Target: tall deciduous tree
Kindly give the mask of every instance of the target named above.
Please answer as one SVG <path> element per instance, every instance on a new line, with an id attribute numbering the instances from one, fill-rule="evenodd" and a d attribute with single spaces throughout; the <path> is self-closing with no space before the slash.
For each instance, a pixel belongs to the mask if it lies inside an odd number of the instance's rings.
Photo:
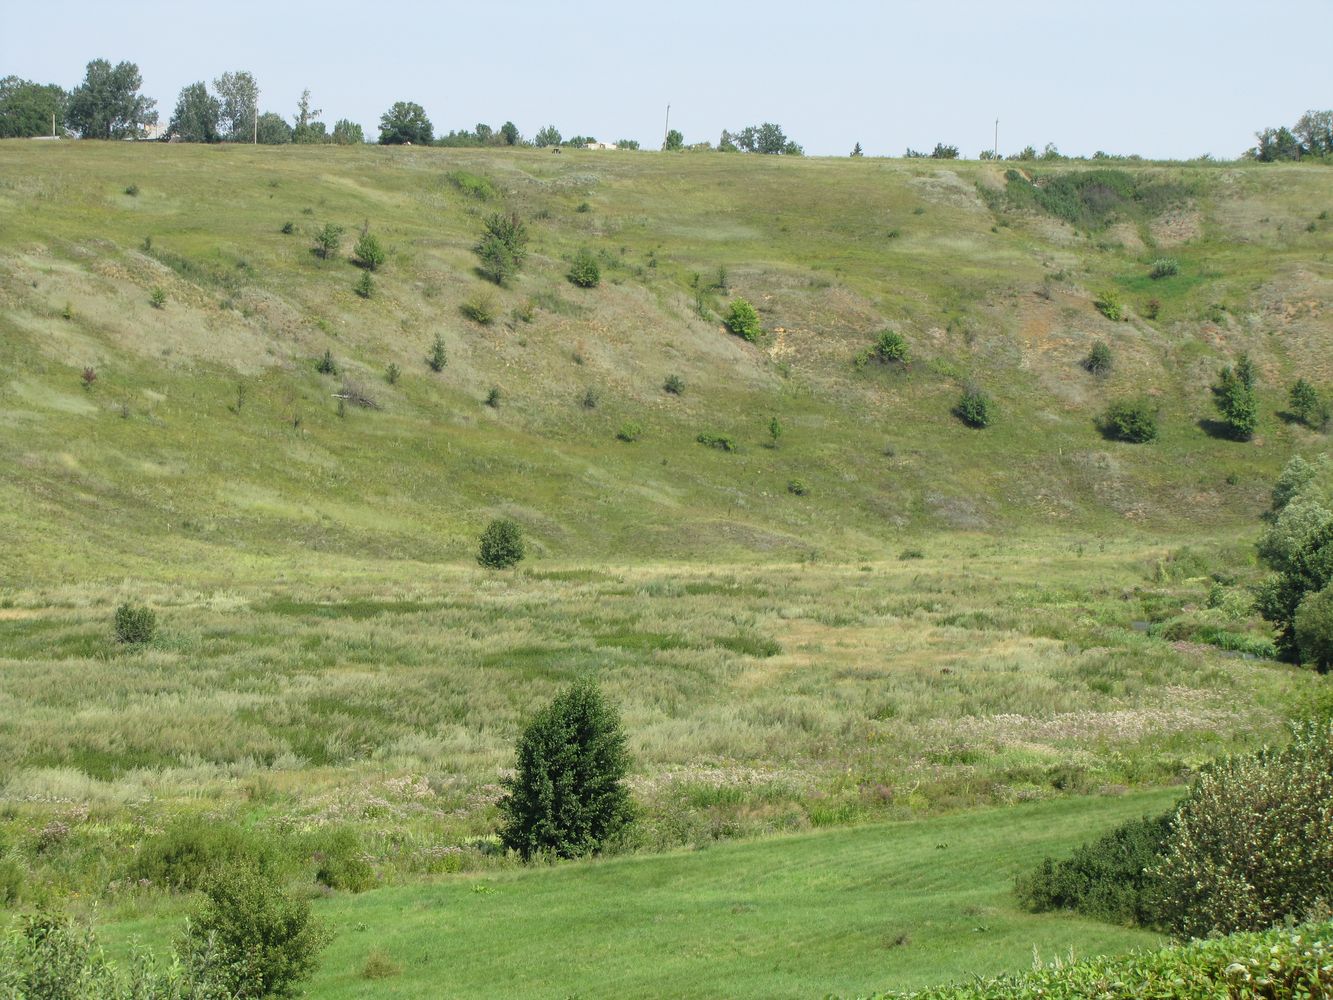
<path id="1" fill-rule="evenodd" d="M 518 145 L 521 139 L 521 136 L 517 127 L 512 121 L 506 121 L 501 127 L 499 131 L 504 143 L 511 146 Z"/>
<path id="2" fill-rule="evenodd" d="M 219 118 L 221 105 L 218 99 L 209 94 L 204 82 L 200 81 L 182 88 L 168 128 L 169 132 L 187 142 L 212 143 L 220 141 Z"/>
<path id="3" fill-rule="evenodd" d="M 71 92 L 67 113 L 67 123 L 85 138 L 103 139 L 142 138 L 146 126 L 157 122 L 156 101 L 141 94 L 142 80 L 137 64 L 122 62 L 113 67 L 107 60 L 97 59 L 87 64 L 84 81 Z"/>
<path id="4" fill-rule="evenodd" d="M 537 131 L 533 141 L 537 147 L 558 146 L 562 143 L 562 135 L 553 125 L 549 125 Z"/>
<path id="5" fill-rule="evenodd" d="M 294 119 L 294 126 L 292 132 L 292 142 L 299 144 L 320 144 L 328 141 L 326 125 L 317 118 L 323 112 L 318 109 L 312 109 L 310 105 L 310 92 L 308 88 L 303 91 L 298 104 L 298 112 Z"/>
<path id="6" fill-rule="evenodd" d="M 380 144 L 402 144 L 429 145 L 433 138 L 433 126 L 422 106 L 414 102 L 398 101 L 380 117 Z"/>
<path id="7" fill-rule="evenodd" d="M 335 123 L 331 135 L 332 143 L 342 145 L 360 144 L 365 141 L 362 126 L 347 119 L 341 119 Z"/>
<path id="8" fill-rule="evenodd" d="M 257 139 L 260 144 L 287 144 L 292 142 L 293 130 L 279 114 L 272 112 L 265 112 L 258 117 Z"/>
<path id="9" fill-rule="evenodd" d="M 220 130 L 223 137 L 231 142 L 250 142 L 255 140 L 257 106 L 259 95 L 259 88 L 253 75 L 246 71 L 224 73 L 212 82 L 220 102 Z"/>
<path id="10" fill-rule="evenodd" d="M 52 134 L 53 117 L 56 129 L 64 125 L 68 95 L 62 88 L 54 84 L 42 85 L 13 76 L 0 79 L 0 138 L 23 138 Z"/>

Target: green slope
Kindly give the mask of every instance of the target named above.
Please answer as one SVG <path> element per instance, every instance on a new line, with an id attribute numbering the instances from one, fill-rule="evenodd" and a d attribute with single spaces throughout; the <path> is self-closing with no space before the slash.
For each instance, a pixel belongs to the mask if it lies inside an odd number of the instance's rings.
<path id="1" fill-rule="evenodd" d="M 1181 530 L 1248 519 L 1289 451 L 1322 448 L 1324 439 L 1276 418 L 1295 373 L 1333 378 L 1324 310 L 1330 300 L 1329 224 L 1315 213 L 1333 198 L 1333 181 L 1320 167 L 1120 167 L 1146 187 L 1178 193 L 1104 228 L 1078 230 L 1052 216 L 1002 205 L 1003 165 L 471 150 L 215 147 L 14 141 L 0 144 L 0 500 L 0 525 L 27 543 L 2 555 L 7 579 L 39 581 L 72 569 L 112 579 L 162 563 L 266 560 L 310 550 L 359 558 L 466 560 L 486 519 L 505 512 L 524 522 L 539 555 L 635 559 L 895 554 L 905 537 L 931 530 Z M 1259 441 L 1245 446 L 1208 437 L 1198 422 L 1211 416 L 1207 385 L 1219 364 L 1243 348 L 1259 361 L 1264 407 Z M 532 258 L 512 288 L 496 289 L 477 276 L 472 248 L 489 211 L 517 211 L 533 230 Z M 1163 440 L 1145 448 L 1104 442 L 1092 423 L 1109 397 L 1147 390 L 1163 410 Z M 768 336 L 752 347 L 720 329 L 729 295 L 708 288 L 724 266 L 729 290 L 756 302 Z M 852 358 L 887 324 L 905 333 L 915 358 L 907 369 L 853 371 Z M 999 417 L 991 430 L 971 432 L 949 414 L 960 385 L 973 376 L 997 397 Z M 365 224 L 391 251 L 370 301 L 352 291 L 360 272 L 345 256 Z M 342 381 L 313 371 L 325 349 L 382 409 L 337 408 Z M 584 245 L 603 257 L 603 285 L 584 292 L 565 281 L 566 261 Z M 1083 374 L 1077 363 L 1096 337 L 1113 343 L 1117 365 L 1108 381 Z M 341 258 L 322 262 L 310 252 L 312 232 L 328 220 L 348 228 Z M 1102 288 L 1119 286 L 1134 315 L 1112 325 L 1091 306 Z M 485 327 L 464 318 L 460 305 L 489 295 L 499 319 Z M 1181 260 L 1180 276 L 1150 283 L 1146 262 L 1165 253 Z M 437 376 L 423 362 L 435 334 L 445 336 L 451 363 Z M 701 431 L 734 436 L 739 454 L 704 449 L 694 440 Z M 626 420 L 642 424 L 644 437 L 629 445 L 614 437 Z M 785 427 L 779 448 L 764 448 L 770 416 Z M 661 390 L 669 373 L 686 381 L 680 398 Z M 498 410 L 482 404 L 492 385 L 503 392 Z M 382 377 L 390 362 L 404 371 L 397 386 Z M 1144 320 L 1149 297 L 1161 300 L 1157 319 Z M 494 193 L 479 201 L 476 178 Z"/>
<path id="2" fill-rule="evenodd" d="M 336 897 L 316 905 L 336 935 L 309 990 L 313 997 L 692 997 L 816 998 L 830 994 L 852 995 L 1027 968 L 1036 954 L 1045 961 L 1153 946 L 1161 938 L 1072 916 L 1028 914 L 1017 909 L 1010 893 L 1013 877 L 1048 853 L 1061 852 L 1124 819 L 1169 807 L 1175 793 L 1160 792 L 1119 798 L 1083 799 L 982 811 L 932 821 L 869 826 L 718 846 L 705 851 L 631 858 L 447 880 L 435 885 Z M 121 943 L 133 936 L 161 946 L 174 931 L 178 912 L 112 923 L 105 933 Z M 378 948 L 402 969 L 396 977 L 368 980 L 361 976 L 368 954 Z"/>

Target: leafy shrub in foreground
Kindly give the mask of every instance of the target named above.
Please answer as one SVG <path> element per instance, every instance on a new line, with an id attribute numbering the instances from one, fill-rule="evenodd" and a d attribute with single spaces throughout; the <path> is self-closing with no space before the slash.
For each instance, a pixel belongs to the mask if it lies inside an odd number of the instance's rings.
<path id="1" fill-rule="evenodd" d="M 876 994 L 868 1000 L 1119 1000 L 1287 1000 L 1300 997 L 1321 1000 L 1333 995 L 1333 921 L 1257 933 L 1241 934 L 1167 947 L 1156 951 L 1054 964 L 1028 973 L 909 992 Z"/>
<path id="2" fill-rule="evenodd" d="M 240 998 L 293 997 L 299 984 L 314 971 L 317 956 L 329 937 L 311 912 L 309 901 L 288 896 L 272 877 L 246 865 L 217 872 L 204 886 L 204 900 L 191 919 L 177 948 L 189 968 L 207 972 L 229 991 L 227 995 Z"/>
<path id="3" fill-rule="evenodd" d="M 1176 814 L 1172 834 L 1162 861 L 1148 874 L 1161 885 L 1161 916 L 1166 926 L 1181 934 L 1200 936 L 1216 931 L 1256 930 L 1308 913 L 1317 903 L 1333 900 L 1333 794 L 1333 721 L 1298 726 L 1288 747 L 1224 759 L 1200 773 Z"/>
<path id="4" fill-rule="evenodd" d="M 485 219 L 483 235 L 474 250 L 481 260 L 481 271 L 489 279 L 499 285 L 503 285 L 517 273 L 526 257 L 526 248 L 529 238 L 524 224 L 516 214 L 504 215 L 496 212 Z"/>
<path id="5" fill-rule="evenodd" d="M 485 567 L 495 569 L 510 568 L 524 558 L 525 552 L 521 529 L 517 523 L 509 519 L 494 519 L 487 527 L 481 536 L 478 557 L 478 562 Z"/>
<path id="6" fill-rule="evenodd" d="M 895 362 L 905 364 L 908 360 L 908 351 L 905 339 L 894 330 L 885 330 L 880 333 L 874 348 L 874 357 L 885 364 Z"/>
<path id="7" fill-rule="evenodd" d="M 1117 440 L 1133 443 L 1144 443 L 1156 440 L 1158 433 L 1156 413 L 1145 398 L 1128 399 L 1112 402 L 1099 421 L 1104 434 Z"/>
<path id="8" fill-rule="evenodd" d="M 123 644 L 147 644 L 155 637 L 157 621 L 155 612 L 146 606 L 135 605 L 127 602 L 120 605 L 116 610 L 114 615 L 113 628 L 116 640 Z"/>
<path id="9" fill-rule="evenodd" d="M 1021 904 L 1036 912 L 1071 909 L 1088 916 L 1120 924 L 1152 925 L 1157 921 L 1156 880 L 1148 874 L 1161 860 L 1171 828 L 1170 813 L 1129 821 L 1097 840 L 1082 846 L 1067 859 L 1058 861 L 1048 857 L 1031 873 L 1018 878 L 1015 889 Z"/>
<path id="10" fill-rule="evenodd" d="M 756 341 L 760 335 L 761 329 L 758 315 L 753 305 L 743 298 L 737 298 L 732 303 L 724 322 L 727 329 L 732 333 L 750 342 Z"/>
<path id="11" fill-rule="evenodd" d="M 526 861 L 539 854 L 570 858 L 598 852 L 632 820 L 632 806 L 624 781 L 629 764 L 626 740 L 617 712 L 606 702 L 595 683 L 581 680 L 559 695 L 530 721 L 517 743 L 516 775 L 506 781 L 507 795 L 499 805 L 505 820 L 499 837 L 506 848 L 517 851 Z"/>

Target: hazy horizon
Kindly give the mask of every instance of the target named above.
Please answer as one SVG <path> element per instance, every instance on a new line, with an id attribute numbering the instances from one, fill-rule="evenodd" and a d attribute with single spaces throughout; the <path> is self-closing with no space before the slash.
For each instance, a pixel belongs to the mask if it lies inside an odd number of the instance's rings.
<path id="1" fill-rule="evenodd" d="M 688 142 L 717 141 L 721 131 L 774 120 L 811 155 L 845 155 L 859 141 L 868 155 L 892 155 L 948 142 L 970 158 L 991 147 L 997 117 L 1001 154 L 1052 143 L 1069 155 L 1090 155 L 1096 150 L 1154 158 L 1233 157 L 1249 146 L 1258 128 L 1293 123 L 1305 109 L 1333 104 L 1320 60 L 1292 58 L 1274 72 L 1271 55 L 1294 51 L 1293 36 L 1323 37 L 1333 25 L 1333 5 L 1309 1 L 1266 5 L 1126 2 L 1077 6 L 1039 1 L 1018 9 L 976 2 L 863 4 L 833 0 L 815 7 L 790 2 L 709 4 L 686 0 L 664 14 L 599 1 L 564 8 L 523 0 L 481 8 L 396 2 L 367 10 L 344 1 L 276 5 L 237 0 L 222 10 L 155 1 L 107 5 L 79 0 L 55 0 L 44 5 L 11 9 L 0 48 L 0 73 L 75 87 L 92 58 L 135 62 L 165 124 L 183 85 L 246 69 L 259 79 L 262 109 L 292 119 L 301 90 L 308 87 L 324 121 L 351 118 L 375 138 L 380 115 L 396 100 L 423 104 L 438 133 L 513 120 L 529 138 L 544 125 L 609 141 L 632 137 L 651 149 L 661 144 L 666 108 Z"/>

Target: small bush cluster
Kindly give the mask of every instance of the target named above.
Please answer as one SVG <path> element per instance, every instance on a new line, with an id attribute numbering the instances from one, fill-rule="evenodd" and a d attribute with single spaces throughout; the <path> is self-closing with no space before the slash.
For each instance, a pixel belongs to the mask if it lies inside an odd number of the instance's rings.
<path id="1" fill-rule="evenodd" d="M 673 374 L 667 376 L 663 384 L 663 390 L 669 394 L 679 396 L 683 394 L 685 388 L 685 384 L 682 378 L 677 375 Z"/>
<path id="2" fill-rule="evenodd" d="M 750 342 L 756 341 L 762 333 L 758 315 L 753 305 L 743 298 L 738 298 L 732 302 L 724 323 L 727 329 L 732 333 Z"/>
<path id="3" fill-rule="evenodd" d="M 387 255 L 376 236 L 367 231 L 361 235 L 354 249 L 355 258 L 360 265 L 372 271 L 376 270 L 386 262 Z"/>
<path id="4" fill-rule="evenodd" d="M 136 881 L 144 880 L 157 887 L 180 892 L 192 891 L 201 887 L 212 874 L 243 864 L 266 874 L 276 868 L 276 857 L 262 839 L 239 827 L 200 819 L 181 819 L 161 833 L 143 841 L 128 868 L 128 876 Z"/>
<path id="5" fill-rule="evenodd" d="M 520 526 L 510 518 L 493 519 L 482 534 L 477 559 L 480 565 L 493 569 L 503 569 L 512 567 L 525 557 L 525 549 Z"/>
<path id="6" fill-rule="evenodd" d="M 327 349 L 316 364 L 316 371 L 321 374 L 333 375 L 337 375 L 339 371 L 338 365 L 332 355 L 330 350 Z"/>
<path id="7" fill-rule="evenodd" d="M 1023 905 L 1034 912 L 1069 909 L 1111 923 L 1150 925 L 1156 923 L 1158 916 L 1157 882 L 1147 873 L 1160 861 L 1171 827 L 1171 814 L 1129 821 L 1099 839 L 1078 849 L 1070 858 L 1058 861 L 1047 857 L 1036 870 L 1016 880 L 1016 894 Z"/>
<path id="8" fill-rule="evenodd" d="M 438 373 L 446 367 L 448 359 L 445 344 L 442 336 L 437 334 L 432 343 L 431 348 L 426 358 L 428 366 L 431 370 Z"/>
<path id="9" fill-rule="evenodd" d="M 361 843 L 352 831 L 340 828 L 326 840 L 315 853 L 317 864 L 315 876 L 316 882 L 331 889 L 359 893 L 375 886 L 375 872 L 365 857 Z"/>
<path id="10" fill-rule="evenodd" d="M 1179 271 L 1179 262 L 1172 258 L 1158 258 L 1151 263 L 1149 271 L 1149 277 L 1154 280 L 1158 280 L 1177 275 Z"/>
<path id="11" fill-rule="evenodd" d="M 696 438 L 697 442 L 706 446 L 728 452 L 733 452 L 737 450 L 734 439 L 728 436 L 706 432 L 702 432 Z"/>
<path id="12" fill-rule="evenodd" d="M 978 430 L 989 426 L 993 418 L 993 404 L 989 396 L 979 387 L 969 384 L 965 389 L 955 409 L 956 415 L 968 426 Z"/>
<path id="13" fill-rule="evenodd" d="M 1232 439 L 1244 441 L 1251 439 L 1258 425 L 1258 407 L 1256 390 L 1257 376 L 1255 368 L 1247 355 L 1241 354 L 1235 366 L 1227 365 L 1219 372 L 1219 380 L 1212 388 L 1215 403 L 1227 433 Z"/>
<path id="14" fill-rule="evenodd" d="M 116 640 L 121 644 L 137 645 L 146 644 L 152 641 L 156 634 L 157 624 L 156 614 L 151 608 L 126 602 L 118 606 L 114 614 L 113 629 Z"/>
<path id="15" fill-rule="evenodd" d="M 1094 343 L 1089 353 L 1082 363 L 1085 370 L 1094 375 L 1103 376 L 1108 375 L 1113 366 L 1113 359 L 1111 350 L 1105 342 L 1099 340 Z"/>
<path id="16" fill-rule="evenodd" d="M 787 491 L 793 495 L 798 496 L 805 496 L 809 492 L 808 487 L 804 481 L 798 478 L 790 479 L 787 485 Z"/>
<path id="17" fill-rule="evenodd" d="M 584 247 L 576 253 L 567 275 L 569 281 L 578 287 L 588 289 L 597 287 L 601 280 L 600 267 L 595 256 Z"/>
<path id="18" fill-rule="evenodd" d="M 491 324 L 495 318 L 495 301 L 489 294 L 476 294 L 463 302 L 460 309 L 466 317 L 483 326 Z"/>
<path id="19" fill-rule="evenodd" d="M 1146 443 L 1157 439 L 1158 431 L 1156 412 L 1146 398 L 1139 397 L 1132 399 L 1119 400 L 1111 403 L 1100 419 L 1100 424 L 1103 434 L 1113 439 L 1133 443 Z"/>
<path id="20" fill-rule="evenodd" d="M 882 363 L 901 363 L 905 364 L 908 360 L 908 351 L 905 339 L 894 330 L 883 330 L 878 337 L 874 349 L 874 357 Z"/>
<path id="21" fill-rule="evenodd" d="M 517 273 L 526 257 L 526 249 L 529 239 L 525 225 L 516 214 L 504 215 L 496 212 L 485 219 L 483 235 L 474 250 L 481 261 L 480 270 L 484 276 L 498 285 L 503 285 Z"/>
<path id="22" fill-rule="evenodd" d="M 1124 320 L 1127 314 L 1123 301 L 1115 291 L 1105 290 L 1097 298 L 1094 302 L 1095 307 L 1109 320 L 1117 322 Z"/>
<path id="23" fill-rule="evenodd" d="M 632 421 L 628 421 L 621 426 L 616 435 L 619 440 L 628 443 L 637 442 L 642 435 L 643 429 L 639 423 Z"/>

